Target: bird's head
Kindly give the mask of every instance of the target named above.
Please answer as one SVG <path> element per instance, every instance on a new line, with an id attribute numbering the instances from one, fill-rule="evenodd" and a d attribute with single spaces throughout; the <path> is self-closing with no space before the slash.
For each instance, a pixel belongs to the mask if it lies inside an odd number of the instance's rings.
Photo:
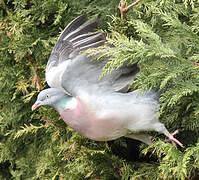
<path id="1" fill-rule="evenodd" d="M 32 110 L 35 110 L 37 107 L 45 105 L 53 107 L 56 109 L 59 104 L 61 105 L 62 101 L 62 100 L 66 100 L 70 98 L 70 96 L 69 96 L 62 91 L 58 89 L 54 88 L 49 88 L 44 90 L 39 93 L 36 101 L 33 105 L 32 108 Z"/>

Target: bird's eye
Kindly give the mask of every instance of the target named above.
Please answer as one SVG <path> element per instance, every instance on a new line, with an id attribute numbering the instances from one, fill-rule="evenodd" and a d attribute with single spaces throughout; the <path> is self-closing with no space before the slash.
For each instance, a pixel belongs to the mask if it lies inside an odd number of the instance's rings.
<path id="1" fill-rule="evenodd" d="M 46 95 L 46 98 L 49 98 L 49 95 Z"/>

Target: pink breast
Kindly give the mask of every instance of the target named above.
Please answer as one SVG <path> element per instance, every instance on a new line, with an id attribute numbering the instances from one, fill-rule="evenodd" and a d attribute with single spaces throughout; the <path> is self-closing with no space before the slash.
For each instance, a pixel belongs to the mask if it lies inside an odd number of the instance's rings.
<path id="1" fill-rule="evenodd" d="M 76 108 L 72 110 L 65 110 L 60 113 L 61 116 L 65 123 L 75 130 L 81 134 L 85 136 L 87 136 L 89 130 L 91 126 L 91 122 L 90 118 L 91 116 L 86 109 L 78 99 L 78 103 Z"/>
<path id="2" fill-rule="evenodd" d="M 96 111 L 91 110 L 89 111 L 79 100 L 76 108 L 72 110 L 66 110 L 60 113 L 61 116 L 65 122 L 67 124 L 82 135 L 91 139 L 99 141 L 105 141 L 115 139 L 123 135 L 123 132 L 119 129 L 121 128 L 121 124 L 117 122 L 117 120 L 113 117 L 115 116 L 108 116 L 99 117 L 96 112 Z"/>

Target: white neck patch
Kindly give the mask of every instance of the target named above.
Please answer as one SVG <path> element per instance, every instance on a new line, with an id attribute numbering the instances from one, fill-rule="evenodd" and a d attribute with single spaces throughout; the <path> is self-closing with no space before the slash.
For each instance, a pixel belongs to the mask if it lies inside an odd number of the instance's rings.
<path id="1" fill-rule="evenodd" d="M 70 101 L 67 102 L 64 109 L 68 110 L 72 110 L 76 108 L 78 104 L 77 99 L 73 97 Z"/>

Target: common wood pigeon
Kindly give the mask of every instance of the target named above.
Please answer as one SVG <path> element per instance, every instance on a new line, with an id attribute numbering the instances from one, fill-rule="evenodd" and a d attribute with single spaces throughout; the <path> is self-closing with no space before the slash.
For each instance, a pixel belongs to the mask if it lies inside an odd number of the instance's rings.
<path id="1" fill-rule="evenodd" d="M 169 139 L 173 143 L 183 146 L 178 140 L 173 137 L 174 134 L 170 134 L 163 124 L 158 121 L 158 101 L 159 97 L 157 93 L 152 91 L 146 91 L 138 94 L 138 90 L 131 92 L 127 92 L 128 86 L 134 79 L 140 69 L 137 65 L 127 66 L 125 65 L 101 79 L 99 79 L 103 67 L 108 62 L 108 58 L 106 59 L 93 61 L 94 56 L 89 56 L 84 50 L 97 47 L 104 45 L 106 40 L 104 33 L 98 32 L 91 32 L 96 28 L 98 24 L 97 20 L 87 21 L 87 15 L 81 15 L 71 22 L 63 31 L 59 37 L 57 42 L 49 58 L 46 69 L 46 81 L 51 88 L 46 89 L 40 92 L 35 103 L 32 107 L 33 110 L 40 106 L 45 105 L 51 106 L 57 110 L 66 124 L 67 124 L 82 135 L 90 139 L 98 141 L 107 141 L 116 139 L 123 136 L 141 141 L 149 145 L 153 144 L 150 138 L 150 136 L 143 131 L 156 131 L 165 134 Z"/>

